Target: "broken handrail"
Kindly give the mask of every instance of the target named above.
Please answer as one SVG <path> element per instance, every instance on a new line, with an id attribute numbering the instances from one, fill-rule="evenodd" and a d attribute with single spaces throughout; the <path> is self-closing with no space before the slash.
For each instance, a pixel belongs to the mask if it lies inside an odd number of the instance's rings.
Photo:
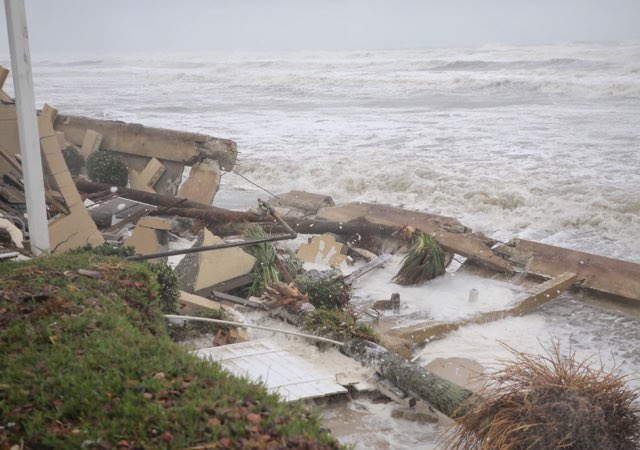
<path id="1" fill-rule="evenodd" d="M 208 322 L 241 327 L 258 329 L 296 336 L 333 344 L 339 346 L 344 346 L 345 344 L 341 342 L 326 338 L 302 333 L 278 329 L 275 328 L 238 322 L 192 316 L 174 315 L 164 315 L 165 318 L 172 319 Z"/>
<path id="2" fill-rule="evenodd" d="M 292 229 L 272 207 L 262 200 L 258 200 L 259 205 L 265 208 L 285 229 L 289 233 L 282 235 L 259 239 L 234 242 L 229 243 L 208 245 L 207 246 L 193 247 L 185 249 L 179 249 L 162 252 L 130 256 L 125 259 L 132 261 L 139 261 L 164 257 L 169 256 L 196 253 L 207 251 L 246 246 L 269 242 L 274 242 L 278 241 L 295 239 L 298 233 Z"/>

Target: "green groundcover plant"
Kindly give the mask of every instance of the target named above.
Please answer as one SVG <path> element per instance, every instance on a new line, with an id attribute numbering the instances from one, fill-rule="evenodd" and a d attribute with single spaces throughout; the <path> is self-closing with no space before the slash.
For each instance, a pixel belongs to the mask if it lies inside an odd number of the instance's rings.
<path id="1" fill-rule="evenodd" d="M 81 253 L 72 255 L 38 257 L 28 262 L 0 264 L 0 448 L 18 445 L 27 448 L 184 448 L 201 445 L 211 448 L 339 448 L 339 444 L 320 426 L 317 416 L 297 404 L 284 403 L 262 386 L 231 376 L 217 364 L 194 357 L 170 339 L 162 309 L 158 280 L 147 264 L 125 262 L 120 258 Z"/>

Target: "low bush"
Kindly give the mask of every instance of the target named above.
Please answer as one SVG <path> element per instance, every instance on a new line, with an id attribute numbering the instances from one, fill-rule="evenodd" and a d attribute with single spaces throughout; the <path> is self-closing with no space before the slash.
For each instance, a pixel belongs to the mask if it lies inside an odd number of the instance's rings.
<path id="1" fill-rule="evenodd" d="M 348 303 L 351 293 L 350 287 L 342 281 L 342 274 L 339 270 L 335 270 L 325 271 L 311 270 L 301 275 L 294 280 L 301 293 L 309 295 L 310 302 L 315 308 L 334 309 L 339 309 L 344 307 Z"/>
<path id="2" fill-rule="evenodd" d="M 101 150 L 94 152 L 89 156 L 86 163 L 87 169 L 87 174 L 90 180 L 101 183 L 109 184 L 116 186 L 126 187 L 128 180 L 128 173 L 126 164 L 122 159 L 110 152 Z"/>

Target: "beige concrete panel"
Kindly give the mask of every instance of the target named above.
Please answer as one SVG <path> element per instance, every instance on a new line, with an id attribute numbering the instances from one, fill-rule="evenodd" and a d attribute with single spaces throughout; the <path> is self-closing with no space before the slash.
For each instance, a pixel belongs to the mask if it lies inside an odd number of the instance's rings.
<path id="1" fill-rule="evenodd" d="M 231 170 L 235 164 L 237 153 L 236 143 L 230 140 L 215 138 L 204 134 L 178 131 L 142 126 L 144 125 L 66 115 L 60 115 L 55 122 L 56 131 L 63 131 L 68 140 L 76 145 L 81 145 L 87 128 L 93 130 L 103 135 L 101 148 L 108 150 L 140 156 L 155 157 L 159 159 L 185 163 L 194 163 L 198 156 L 220 160 L 223 167 L 227 170 Z"/>
<path id="2" fill-rule="evenodd" d="M 192 167 L 189 177 L 180 188 L 178 193 L 178 197 L 187 199 L 208 205 L 212 204 L 215 195 L 218 190 L 221 176 L 220 168 L 218 162 L 210 158 L 198 163 Z"/>
<path id="3" fill-rule="evenodd" d="M 82 142 L 80 151 L 83 156 L 87 159 L 92 153 L 98 151 L 100 147 L 103 138 L 101 134 L 89 129 L 86 132 Z"/>
<path id="4" fill-rule="evenodd" d="M 244 275 L 251 272 L 256 260 L 255 258 L 239 248 L 230 248 L 203 252 L 199 254 L 199 269 L 197 273 L 193 289 L 195 291 L 207 288 L 224 281 Z M 225 243 L 222 239 L 212 234 L 209 230 L 205 229 L 203 246 Z"/>

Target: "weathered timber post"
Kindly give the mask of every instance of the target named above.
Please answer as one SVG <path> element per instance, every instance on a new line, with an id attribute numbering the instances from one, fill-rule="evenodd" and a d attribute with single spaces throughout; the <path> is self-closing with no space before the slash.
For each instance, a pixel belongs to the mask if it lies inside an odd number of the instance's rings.
<path id="1" fill-rule="evenodd" d="M 403 390 L 410 394 L 427 402 L 446 415 L 454 419 L 463 416 L 474 402 L 481 398 L 471 391 L 434 374 L 414 363 L 409 361 L 397 354 L 389 351 L 383 347 L 362 339 L 353 339 L 340 348 L 343 353 L 369 366 L 374 367 L 383 378 L 390 381 Z"/>

